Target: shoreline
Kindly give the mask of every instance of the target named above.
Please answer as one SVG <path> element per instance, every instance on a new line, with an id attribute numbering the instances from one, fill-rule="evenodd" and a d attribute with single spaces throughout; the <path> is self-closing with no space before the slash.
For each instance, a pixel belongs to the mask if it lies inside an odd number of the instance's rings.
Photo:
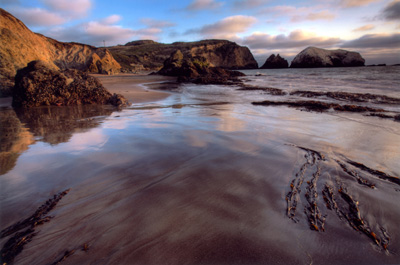
<path id="1" fill-rule="evenodd" d="M 167 82 L 175 81 L 175 77 L 156 75 L 134 74 L 100 75 L 102 74 L 90 74 L 99 79 L 102 84 L 110 93 L 114 93 L 121 94 L 131 103 L 142 103 L 156 101 L 164 99 L 172 95 L 168 92 L 164 91 L 159 91 L 147 88 L 145 84 L 152 84 L 152 86 L 156 86 L 157 83 L 161 84 Z"/>

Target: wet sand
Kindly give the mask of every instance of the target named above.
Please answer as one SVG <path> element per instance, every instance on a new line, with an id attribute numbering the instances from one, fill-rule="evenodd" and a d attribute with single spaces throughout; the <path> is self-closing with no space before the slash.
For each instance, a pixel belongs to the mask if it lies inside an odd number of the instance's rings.
<path id="1" fill-rule="evenodd" d="M 24 246 L 14 259 L 15 264 L 97 264 L 395 264 L 399 262 L 400 238 L 398 199 L 400 195 L 400 122 L 356 113 L 327 111 L 323 112 L 302 111 L 285 106 L 254 106 L 240 93 L 236 98 L 237 88 L 200 87 L 192 85 L 196 95 L 189 89 L 182 93 L 172 93 L 162 100 L 119 110 L 107 106 L 47 107 L 27 111 L 1 110 L 0 120 L 3 125 L 0 157 L 3 170 L 0 175 L 1 236 L 0 245 L 4 248 L 10 240 L 15 242 L 5 251 Z M 112 88 L 112 78 L 129 87 L 130 80 L 154 80 L 162 77 L 111 77 L 103 77 Z M 212 100 L 204 100 L 203 93 L 211 93 Z M 242 94 L 255 91 L 238 91 Z M 140 92 L 140 86 L 132 89 Z"/>
<path id="2" fill-rule="evenodd" d="M 128 99 L 130 103 L 141 103 L 161 100 L 166 98 L 171 94 L 167 92 L 151 90 L 146 87 L 147 84 L 151 84 L 153 87 L 160 83 L 165 82 L 169 82 L 177 80 L 175 77 L 170 77 L 157 75 L 135 74 L 102 75 L 92 74 L 100 80 L 104 87 L 112 93 L 122 94 L 124 96 Z"/>

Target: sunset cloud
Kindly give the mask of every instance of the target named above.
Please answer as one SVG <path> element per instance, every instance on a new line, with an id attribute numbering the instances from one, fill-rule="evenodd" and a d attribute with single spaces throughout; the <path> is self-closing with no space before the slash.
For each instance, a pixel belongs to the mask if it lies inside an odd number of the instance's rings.
<path id="1" fill-rule="evenodd" d="M 66 19 L 56 13 L 51 12 L 44 9 L 38 8 L 26 8 L 18 7 L 16 8 L 11 8 L 10 11 L 15 16 L 25 23 L 26 25 L 31 26 L 40 26 L 38 27 L 47 26 L 53 26 L 60 25 L 66 22 Z"/>
<path id="2" fill-rule="evenodd" d="M 367 24 L 369 25 L 365 25 L 352 30 L 354 32 L 367 31 L 371 30 L 375 28 L 375 26 L 371 24 Z"/>
<path id="3" fill-rule="evenodd" d="M 185 8 L 187 9 L 185 10 L 192 11 L 207 10 L 211 10 L 220 8 L 220 7 L 224 4 L 220 2 L 216 2 L 215 0 L 195 0 Z"/>
<path id="4" fill-rule="evenodd" d="M 239 33 L 245 32 L 247 29 L 257 21 L 255 17 L 247 16 L 237 15 L 239 16 L 233 16 L 225 18 L 213 24 L 209 24 L 202 27 L 199 29 L 188 30 L 187 34 L 197 33 L 203 36 L 210 37 L 220 38 L 221 37 L 232 37 Z"/>
<path id="5" fill-rule="evenodd" d="M 58 1 L 52 0 L 42 0 L 43 3 L 51 10 L 59 12 L 66 13 L 74 17 L 78 17 L 86 15 L 88 11 L 92 8 L 92 4 L 91 0 L 56 0 Z"/>
<path id="6" fill-rule="evenodd" d="M 291 32 L 287 35 L 282 34 L 278 35 L 272 35 L 264 33 L 255 33 L 242 39 L 242 43 L 248 46 L 252 49 L 284 49 L 297 48 L 302 49 L 308 46 L 329 47 L 337 45 L 343 41 L 338 38 L 331 38 L 318 36 L 312 32 L 308 32 L 301 30 L 296 30 Z"/>
<path id="7" fill-rule="evenodd" d="M 320 10 L 314 7 L 306 7 L 284 6 L 274 6 L 260 10 L 259 14 L 269 14 L 276 17 L 289 17 L 291 22 L 311 21 L 322 20 L 332 20 L 337 16 L 328 10 Z"/>
<path id="8" fill-rule="evenodd" d="M 340 5 L 341 7 L 350 8 L 364 6 L 368 5 L 375 2 L 379 2 L 382 0 L 341 0 L 340 3 Z"/>

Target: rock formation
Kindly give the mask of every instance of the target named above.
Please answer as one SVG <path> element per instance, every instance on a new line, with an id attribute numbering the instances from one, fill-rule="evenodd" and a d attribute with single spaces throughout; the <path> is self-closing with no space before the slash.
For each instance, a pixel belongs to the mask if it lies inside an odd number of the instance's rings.
<path id="1" fill-rule="evenodd" d="M 278 53 L 276 57 L 275 54 L 272 54 L 260 68 L 261 69 L 269 69 L 288 68 L 288 65 L 289 67 L 287 60 L 283 58 L 282 58 Z"/>
<path id="2" fill-rule="evenodd" d="M 0 96 L 10 94 L 14 83 L 14 78 L 18 69 L 26 67 L 29 62 L 36 60 L 41 60 L 55 65 L 61 69 L 66 69 L 71 68 L 95 73 L 108 74 L 119 72 L 120 66 L 114 59 L 109 51 L 103 48 L 96 48 L 92 46 L 76 43 L 63 43 L 32 32 L 19 20 L 4 10 L 0 8 Z"/>
<path id="3" fill-rule="evenodd" d="M 233 42 L 225 40 L 205 40 L 194 42 L 177 42 L 170 44 L 159 43 L 149 40 L 142 40 L 130 42 L 124 45 L 120 45 L 108 48 L 112 54 L 125 70 L 130 71 L 145 69 L 146 70 L 160 70 L 163 66 L 163 62 L 170 57 L 172 52 L 179 50 L 186 56 L 194 57 L 198 56 L 206 58 L 212 67 L 221 67 L 227 69 L 257 69 L 258 65 L 250 51 L 247 47 L 240 46 Z"/>
<path id="4" fill-rule="evenodd" d="M 59 70 L 53 65 L 42 61 L 34 61 L 29 63 L 27 67 L 19 70 L 15 78 L 15 86 L 13 90 L 13 107 L 20 107 L 29 108 L 29 107 L 57 105 L 58 106 L 94 104 L 104 104 L 127 105 L 127 101 L 121 96 L 115 94 L 113 95 L 104 88 L 98 79 L 83 72 L 75 69 Z"/>
<path id="5" fill-rule="evenodd" d="M 184 55 L 180 50 L 176 50 L 178 51 L 173 52 L 169 58 L 164 62 L 164 66 L 158 73 L 158 74 L 178 77 L 178 82 L 191 82 L 205 84 L 226 84 L 232 82 L 238 82 L 237 76 L 244 76 L 242 72 L 227 70 L 220 67 L 214 67 L 205 57 L 197 56 Z"/>
<path id="6" fill-rule="evenodd" d="M 360 66 L 364 66 L 365 61 L 359 53 L 339 49 L 337 50 L 327 50 L 314 47 L 309 47 L 299 53 L 293 60 L 290 66 L 292 68 L 303 68 L 326 67 L 341 67 Z"/>

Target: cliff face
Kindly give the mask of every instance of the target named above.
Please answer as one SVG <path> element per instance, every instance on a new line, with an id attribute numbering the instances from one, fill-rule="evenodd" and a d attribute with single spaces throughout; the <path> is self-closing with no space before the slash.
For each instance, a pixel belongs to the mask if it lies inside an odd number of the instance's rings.
<path id="1" fill-rule="evenodd" d="M 290 67 L 293 68 L 301 68 L 324 67 L 341 67 L 360 66 L 364 66 L 365 61 L 359 53 L 338 49 L 340 50 L 327 50 L 314 47 L 309 47 L 299 53 L 293 60 Z"/>
<path id="2" fill-rule="evenodd" d="M 272 54 L 260 68 L 261 69 L 273 69 L 284 68 L 288 68 L 288 64 L 287 60 L 283 58 L 278 54 L 275 57 L 275 54 Z"/>
<path id="3" fill-rule="evenodd" d="M 165 60 L 175 51 L 180 50 L 184 56 L 196 57 L 201 57 L 206 58 L 211 67 L 220 67 L 228 69 L 254 69 L 259 67 L 250 51 L 247 47 L 240 46 L 233 42 L 222 40 L 206 40 L 194 42 L 178 42 L 170 44 L 163 44 L 147 40 L 128 42 L 126 45 L 121 45 L 108 48 L 114 57 L 121 65 L 125 69 L 129 71 L 142 70 L 158 70 L 162 68 Z"/>
<path id="4" fill-rule="evenodd" d="M 119 72 L 120 66 L 114 59 L 108 50 L 77 43 L 63 43 L 32 32 L 19 20 L 4 10 L 0 8 L 0 95 L 6 95 L 10 93 L 14 84 L 14 80 L 17 70 L 27 66 L 28 63 L 35 60 L 41 60 L 51 64 L 55 64 L 58 68 L 63 69 L 71 68 L 95 73 L 110 74 L 115 72 Z"/>

